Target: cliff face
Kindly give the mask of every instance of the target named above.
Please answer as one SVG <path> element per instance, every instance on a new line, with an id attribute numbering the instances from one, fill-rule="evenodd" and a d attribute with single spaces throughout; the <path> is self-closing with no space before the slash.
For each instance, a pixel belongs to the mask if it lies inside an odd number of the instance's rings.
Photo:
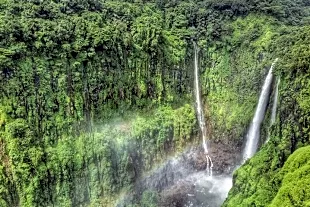
<path id="1" fill-rule="evenodd" d="M 306 169 L 309 157 L 305 147 L 297 151 L 298 148 L 309 145 L 309 101 L 308 97 L 309 85 L 308 75 L 309 63 L 308 59 L 309 55 L 309 50 L 305 49 L 305 44 L 308 44 L 309 27 L 305 26 L 291 31 L 285 31 L 275 43 L 275 47 L 280 44 L 287 49 L 278 52 L 283 58 L 280 66 L 278 67 L 277 72 L 281 77 L 280 94 L 279 109 L 276 123 L 270 128 L 270 141 L 262 147 L 258 153 L 235 173 L 234 185 L 224 206 L 275 206 L 279 205 L 292 206 L 307 206 L 309 190 L 305 190 L 308 182 L 303 183 L 289 190 L 289 186 L 296 182 L 297 177 L 302 179 L 310 175 Z M 281 204 L 279 204 L 281 198 L 283 199 Z M 296 58 L 300 61 L 295 62 Z M 291 181 L 289 185 L 288 180 Z"/>
<path id="2" fill-rule="evenodd" d="M 171 155 L 182 151 L 190 144 L 199 145 L 201 140 L 196 120 L 193 94 L 194 57 L 192 41 L 196 41 L 199 48 L 199 72 L 208 136 L 211 141 L 211 152 L 217 173 L 227 172 L 241 153 L 243 138 L 254 112 L 260 88 L 268 67 L 276 57 L 280 58 L 275 75 L 281 79 L 279 109 L 276 124 L 269 129 L 269 110 L 261 132 L 262 144 L 269 132 L 270 140 L 257 155 L 236 172 L 234 186 L 225 205 L 230 206 L 277 204 L 278 200 L 287 194 L 283 190 L 288 183 L 290 172 L 297 174 L 285 162 L 295 150 L 309 143 L 309 43 L 309 1 L 229 1 L 148 1 L 140 2 L 87 0 L 71 1 L 28 1 L 22 2 L 7 0 L 0 2 L 0 206 L 113 206 L 124 191 L 131 191 L 145 173 L 155 168 Z M 198 150 L 192 169 L 202 169 L 206 165 Z M 152 195 L 146 196 L 142 203 L 146 206 L 154 201 Z"/>

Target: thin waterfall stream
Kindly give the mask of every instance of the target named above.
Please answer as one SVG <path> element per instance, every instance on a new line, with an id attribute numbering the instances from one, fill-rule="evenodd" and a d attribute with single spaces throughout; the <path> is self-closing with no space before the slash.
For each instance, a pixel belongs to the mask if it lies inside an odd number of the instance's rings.
<path id="1" fill-rule="evenodd" d="M 272 108 L 271 121 L 271 125 L 273 125 L 275 123 L 277 111 L 278 95 L 279 91 L 280 77 L 277 82 L 276 89 L 274 95 L 274 99 Z"/>
<path id="2" fill-rule="evenodd" d="M 209 175 L 212 176 L 212 172 L 213 164 L 211 157 L 209 155 L 207 144 L 207 132 L 205 122 L 204 114 L 201 100 L 199 82 L 199 76 L 198 57 L 198 48 L 195 42 L 194 43 L 194 58 L 195 78 L 195 91 L 196 105 L 197 117 L 199 124 L 200 129 L 202 134 L 202 138 L 204 151 L 206 155 L 207 163 L 207 169 L 206 169 Z"/>
<path id="3" fill-rule="evenodd" d="M 135 185 L 135 192 L 143 192 L 147 190 L 153 190 L 159 192 L 161 206 L 203 207 L 220 207 L 225 200 L 233 184 L 233 171 L 248 159 L 254 155 L 257 150 L 260 131 L 260 127 L 263 121 L 269 100 L 273 82 L 273 70 L 278 59 L 276 59 L 269 70 L 264 82 L 256 109 L 255 114 L 247 135 L 246 146 L 243 152 L 243 161 L 240 163 L 240 153 L 241 149 L 238 145 L 226 147 L 227 143 L 216 142 L 209 140 L 212 145 L 208 146 L 207 137 L 207 128 L 205 120 L 199 85 L 199 72 L 198 55 L 199 49 L 194 42 L 194 61 L 195 77 L 194 82 L 195 90 L 196 114 L 202 136 L 202 143 L 203 149 L 200 147 L 191 147 L 179 155 L 169 158 L 163 165 L 144 177 L 137 181 Z M 120 199 L 118 207 L 124 207 L 128 201 L 135 198 L 131 194 L 127 194 Z M 209 153 L 218 155 L 215 161 L 214 176 L 212 173 L 213 163 Z M 279 80 L 274 93 L 277 99 L 278 93 Z M 224 170 L 220 163 L 230 163 Z M 276 99 L 274 101 L 272 111 L 276 110 Z"/>
<path id="4" fill-rule="evenodd" d="M 208 151 L 206 138 L 207 132 L 200 95 L 199 84 L 198 50 L 196 45 L 194 42 L 195 56 L 195 89 L 196 103 L 197 117 L 202 134 L 204 151 L 209 164 L 207 170 L 211 171 L 209 176 L 202 172 L 195 173 L 188 176 L 185 180 L 194 183 L 195 189 L 190 195 L 189 193 L 188 202 L 186 207 L 190 207 L 194 206 L 199 207 L 207 206 L 212 207 L 218 207 L 222 205 L 227 196 L 229 191 L 232 186 L 232 173 L 212 176 L 212 169 L 213 165 Z M 257 150 L 260 131 L 260 127 L 263 121 L 270 96 L 271 87 L 273 82 L 273 70 L 278 59 L 276 59 L 273 63 L 265 79 L 252 123 L 247 135 L 246 147 L 243 152 L 243 162 L 253 156 Z M 274 92 L 277 96 L 277 91 Z M 277 103 L 277 100 L 273 101 Z M 236 165 L 234 169 L 237 169 Z"/>
<path id="5" fill-rule="evenodd" d="M 247 139 L 245 148 L 243 154 L 243 161 L 245 161 L 253 156 L 256 152 L 258 147 L 258 143 L 260 136 L 260 128 L 265 115 L 267 105 L 269 101 L 272 82 L 273 82 L 273 70 L 277 61 L 278 61 L 278 57 L 273 63 L 267 75 L 260 95 L 258 104 L 255 113 L 254 117 L 250 126 L 250 128 L 247 135 Z"/>
<path id="6" fill-rule="evenodd" d="M 277 111 L 278 96 L 279 90 L 280 79 L 279 77 L 276 85 L 276 88 L 274 94 L 274 98 L 273 102 L 271 115 L 270 120 L 270 127 L 275 123 Z M 269 141 L 270 137 L 270 132 L 268 132 L 268 136 L 265 142 L 266 144 Z"/>

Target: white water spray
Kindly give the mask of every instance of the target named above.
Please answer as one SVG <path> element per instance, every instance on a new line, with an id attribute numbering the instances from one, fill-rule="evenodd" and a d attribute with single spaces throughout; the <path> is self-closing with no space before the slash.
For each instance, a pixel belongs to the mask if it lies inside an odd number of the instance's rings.
<path id="1" fill-rule="evenodd" d="M 259 100 L 254 117 L 247 135 L 247 140 L 243 155 L 243 161 L 245 161 L 250 158 L 254 155 L 258 147 L 258 143 L 260 135 L 260 127 L 265 115 L 266 108 L 269 100 L 270 95 L 270 91 L 273 79 L 273 74 L 272 74 L 274 66 L 278 60 L 278 57 L 273 63 L 270 69 L 266 78 L 260 95 Z"/>
<path id="2" fill-rule="evenodd" d="M 210 176 L 212 176 L 212 171 L 213 165 L 211 157 L 209 156 L 206 138 L 207 134 L 207 133 L 204 116 L 201 99 L 200 97 L 199 80 L 199 76 L 198 57 L 198 50 L 197 46 L 194 41 L 194 57 L 195 77 L 195 91 L 196 105 L 197 117 L 199 124 L 200 129 L 202 133 L 203 143 L 204 153 L 205 151 L 207 162 L 207 170 Z"/>

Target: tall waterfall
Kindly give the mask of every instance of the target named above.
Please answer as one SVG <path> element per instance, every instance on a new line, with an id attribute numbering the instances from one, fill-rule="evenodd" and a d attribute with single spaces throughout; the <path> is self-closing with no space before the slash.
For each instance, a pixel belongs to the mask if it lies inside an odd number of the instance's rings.
<path id="1" fill-rule="evenodd" d="M 269 99 L 270 95 L 270 91 L 273 79 L 273 74 L 272 74 L 274 66 L 278 60 L 278 57 L 273 63 L 270 69 L 266 78 L 260 95 L 259 100 L 254 117 L 250 126 L 250 128 L 247 135 L 247 140 L 243 155 L 243 160 L 245 161 L 250 158 L 254 155 L 258 147 L 258 143 L 260 135 L 260 130 L 261 124 L 264 118 L 266 109 Z"/>
<path id="2" fill-rule="evenodd" d="M 276 89 L 274 95 L 274 100 L 272 108 L 271 121 L 271 125 L 273 125 L 275 123 L 277 111 L 278 96 L 278 92 L 280 81 L 280 77 L 277 82 Z"/>
<path id="3" fill-rule="evenodd" d="M 207 170 L 210 176 L 211 174 L 212 176 L 212 172 L 213 164 L 211 158 L 209 155 L 207 144 L 206 135 L 207 137 L 207 130 L 206 128 L 204 114 L 201 100 L 199 84 L 199 76 L 198 57 L 198 48 L 195 42 L 194 43 L 194 57 L 195 77 L 195 91 L 196 105 L 197 117 L 200 129 L 202 134 L 202 138 L 204 151 L 206 155 L 207 163 Z"/>

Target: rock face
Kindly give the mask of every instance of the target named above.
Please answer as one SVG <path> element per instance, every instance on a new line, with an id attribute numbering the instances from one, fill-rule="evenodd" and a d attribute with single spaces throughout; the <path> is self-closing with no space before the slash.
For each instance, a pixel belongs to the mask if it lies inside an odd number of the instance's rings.
<path id="1" fill-rule="evenodd" d="M 213 168 L 213 174 L 215 175 L 230 174 L 241 158 L 242 146 L 242 145 L 243 144 L 232 141 L 224 140 L 220 140 L 216 141 L 210 141 L 209 146 L 209 150 L 210 156 L 212 159 L 214 167 Z M 199 148 L 192 152 L 191 160 L 195 169 L 200 171 L 206 169 L 206 165 L 207 165 L 205 157 L 205 155 L 202 150 Z"/>
<path id="2" fill-rule="evenodd" d="M 191 193 L 193 192 L 195 188 L 194 184 L 187 181 L 182 181 L 173 186 L 161 192 L 160 195 L 159 206 L 172 207 L 180 207 L 186 205 L 186 204 L 188 201 L 188 197 L 194 196 L 195 195 Z"/>
<path id="3" fill-rule="evenodd" d="M 117 206 L 126 206 L 128 201 L 141 199 L 144 191 L 153 191 L 159 193 L 159 206 L 199 206 L 200 204 L 193 204 L 196 196 L 205 197 L 209 196 L 203 192 L 198 196 L 196 190 L 201 187 L 200 191 L 209 191 L 215 188 L 216 180 L 207 180 L 208 175 L 205 170 L 207 165 L 206 158 L 202 147 L 191 147 L 178 156 L 170 159 L 160 167 L 154 170 L 138 180 L 133 187 L 133 192 L 125 197 Z M 223 141 L 210 141 L 209 146 L 209 151 L 213 161 L 214 166 L 213 171 L 213 175 L 216 177 L 224 175 L 230 175 L 238 162 L 241 153 L 241 147 L 240 143 L 236 143 Z M 199 188 L 200 180 L 204 180 L 204 183 Z"/>

